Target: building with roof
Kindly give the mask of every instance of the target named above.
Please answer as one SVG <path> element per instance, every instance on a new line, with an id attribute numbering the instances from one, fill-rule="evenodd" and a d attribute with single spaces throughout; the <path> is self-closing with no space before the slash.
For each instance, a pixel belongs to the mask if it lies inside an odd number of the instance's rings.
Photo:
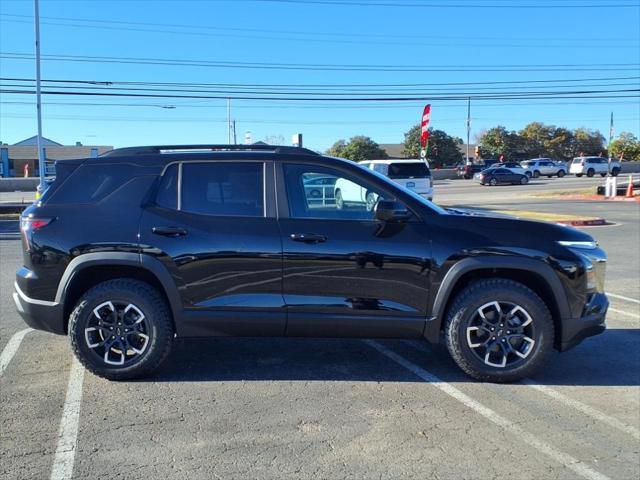
<path id="1" fill-rule="evenodd" d="M 27 168 L 29 177 L 39 176 L 39 164 L 37 146 L 37 135 L 11 145 L 5 144 L 0 144 L 0 177 L 25 177 L 25 165 Z M 113 149 L 113 146 L 91 145 L 86 146 L 77 141 L 75 145 L 64 145 L 42 136 L 42 147 L 46 161 L 47 174 L 53 174 L 53 163 L 58 160 L 94 157 Z"/>

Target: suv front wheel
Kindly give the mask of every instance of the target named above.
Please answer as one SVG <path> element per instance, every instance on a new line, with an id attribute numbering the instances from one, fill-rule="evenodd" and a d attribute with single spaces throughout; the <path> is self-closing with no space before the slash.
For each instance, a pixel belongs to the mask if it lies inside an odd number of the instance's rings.
<path id="1" fill-rule="evenodd" d="M 163 297 L 151 286 L 138 280 L 123 278 L 103 282 L 88 290 L 82 297 L 71 314 L 69 322 L 69 335 L 73 352 L 81 363 L 89 370 L 98 376 L 112 380 L 125 380 L 143 376 L 155 371 L 171 350 L 174 332 L 170 311 Z"/>
<path id="2" fill-rule="evenodd" d="M 523 284 L 507 279 L 496 278 L 478 281 L 468 286 L 458 293 L 448 311 L 445 327 L 445 334 L 448 350 L 459 367 L 469 375 L 481 381 L 500 382 L 511 382 L 530 376 L 541 366 L 552 349 L 554 338 L 554 329 L 552 317 L 544 301 L 534 292 Z"/>

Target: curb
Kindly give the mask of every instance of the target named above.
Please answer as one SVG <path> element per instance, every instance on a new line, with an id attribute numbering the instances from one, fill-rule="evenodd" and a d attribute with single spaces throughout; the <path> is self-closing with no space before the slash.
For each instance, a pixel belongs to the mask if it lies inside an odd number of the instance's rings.
<path id="1" fill-rule="evenodd" d="M 577 227 L 584 226 L 599 226 L 608 224 L 604 218 L 595 218 L 593 219 L 589 219 L 567 220 L 563 220 L 557 221 L 554 223 Z"/>

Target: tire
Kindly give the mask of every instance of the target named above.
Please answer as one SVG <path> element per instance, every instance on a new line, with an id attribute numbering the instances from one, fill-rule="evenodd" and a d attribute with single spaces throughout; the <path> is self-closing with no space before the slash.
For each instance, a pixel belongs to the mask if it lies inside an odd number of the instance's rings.
<path id="1" fill-rule="evenodd" d="M 536 170 L 536 171 L 533 172 L 533 177 L 536 178 L 540 177 L 540 172 Z"/>
<path id="2" fill-rule="evenodd" d="M 587 177 L 591 177 L 590 178 L 594 176 L 595 174 L 595 173 L 594 169 L 589 169 L 587 172 Z"/>
<path id="3" fill-rule="evenodd" d="M 513 382 L 532 375 L 542 366 L 554 347 L 554 325 L 550 311 L 542 299 L 534 292 L 523 284 L 508 279 L 494 278 L 474 282 L 457 294 L 447 313 L 444 330 L 447 347 L 456 364 L 466 373 L 477 380 L 492 382 Z M 512 306 L 520 307 L 512 317 L 506 321 L 499 319 L 494 301 L 499 306 L 502 312 L 513 311 Z M 495 325 L 495 330 L 475 326 L 478 321 L 483 325 Z M 478 314 L 480 309 L 487 318 L 484 322 Z M 505 355 L 506 345 L 510 345 L 511 351 Z M 486 343 L 492 344 L 491 350 L 486 348 Z"/>
<path id="4" fill-rule="evenodd" d="M 558 178 L 561 178 L 565 176 L 566 174 L 567 173 L 563 170 L 559 170 L 557 174 Z"/>
<path id="5" fill-rule="evenodd" d="M 620 171 L 620 169 L 618 168 L 613 168 L 611 172 L 611 175 L 615 177 L 617 177 Z"/>
<path id="6" fill-rule="evenodd" d="M 528 184 L 529 180 L 528 177 L 525 176 L 521 178 L 520 183 L 521 185 L 525 185 Z"/>
<path id="7" fill-rule="evenodd" d="M 525 174 L 528 178 L 531 178 L 532 177 L 532 173 L 528 171 L 526 171 Z"/>
<path id="8" fill-rule="evenodd" d="M 578 174 L 577 172 L 576 177 L 578 177 L 579 178 L 583 176 L 584 175 L 580 173 Z"/>
<path id="9" fill-rule="evenodd" d="M 489 182 L 490 185 L 492 186 L 496 186 L 498 182 L 497 181 L 495 178 L 492 178 Z"/>
<path id="10" fill-rule="evenodd" d="M 174 335 L 174 329 L 169 308 L 165 300 L 158 291 L 146 283 L 133 279 L 121 278 L 103 282 L 88 290 L 81 298 L 70 316 L 69 325 L 69 336 L 73 352 L 82 365 L 97 376 L 111 380 L 128 380 L 148 375 L 157 369 L 170 352 Z M 128 332 L 118 341 L 118 333 L 112 336 L 115 340 L 109 345 L 108 333 L 113 333 L 114 328 L 118 331 L 124 330 Z M 115 320 L 111 312 L 119 312 Z"/>
<path id="11" fill-rule="evenodd" d="M 370 212 L 374 210 L 375 209 L 376 201 L 376 197 L 375 193 L 371 192 L 367 192 L 365 198 L 365 202 L 366 210 Z"/>
<path id="12" fill-rule="evenodd" d="M 341 190 L 337 189 L 334 193 L 336 209 L 341 210 L 345 207 L 343 199 L 341 192 Z"/>

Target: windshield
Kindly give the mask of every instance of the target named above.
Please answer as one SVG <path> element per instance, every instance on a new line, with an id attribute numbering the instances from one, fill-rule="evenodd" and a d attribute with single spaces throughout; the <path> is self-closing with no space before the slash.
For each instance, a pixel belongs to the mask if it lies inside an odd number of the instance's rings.
<path id="1" fill-rule="evenodd" d="M 388 173 L 388 177 L 392 179 L 419 178 L 423 178 L 430 177 L 430 171 L 427 165 L 422 162 L 417 162 L 413 163 L 393 163 L 389 164 Z"/>
<path id="2" fill-rule="evenodd" d="M 584 159 L 581 157 L 577 157 L 579 158 L 574 158 L 572 162 L 572 163 L 576 164 L 581 163 Z"/>

